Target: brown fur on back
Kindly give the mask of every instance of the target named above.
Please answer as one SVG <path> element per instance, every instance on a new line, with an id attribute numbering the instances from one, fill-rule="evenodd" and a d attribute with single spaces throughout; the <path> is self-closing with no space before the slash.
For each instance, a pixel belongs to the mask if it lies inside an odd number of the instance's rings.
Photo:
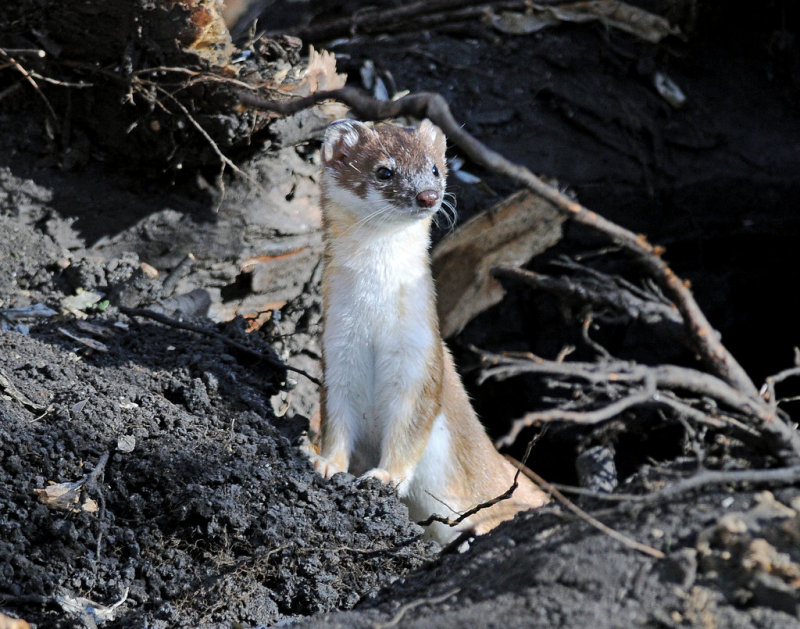
<path id="1" fill-rule="evenodd" d="M 473 409 L 457 373 L 450 353 L 445 348 L 444 383 L 442 390 L 442 404 L 444 412 L 449 421 L 452 436 L 455 468 L 448 491 L 450 500 L 457 505 L 456 510 L 462 512 L 505 493 L 513 484 L 517 471 L 493 446 Z M 468 520 L 479 534 L 490 530 L 502 521 L 512 518 L 518 511 L 539 507 L 549 502 L 547 496 L 521 473 L 517 478 L 518 485 L 511 497 L 479 512 Z"/>

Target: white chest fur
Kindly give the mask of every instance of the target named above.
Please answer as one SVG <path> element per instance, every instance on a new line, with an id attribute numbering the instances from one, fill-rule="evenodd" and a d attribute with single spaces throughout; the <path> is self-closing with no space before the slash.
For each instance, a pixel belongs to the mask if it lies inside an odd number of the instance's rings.
<path id="1" fill-rule="evenodd" d="M 423 220 L 400 227 L 394 226 L 377 235 L 373 225 L 365 235 L 356 227 L 329 244 L 326 277 L 326 318 L 323 343 L 325 353 L 328 421 L 341 424 L 351 441 L 347 449 L 353 453 L 349 471 L 358 475 L 378 465 L 388 428 L 387 419 L 396 416 L 398 407 L 413 405 L 414 400 L 407 399 L 412 383 L 419 380 L 427 366 L 431 345 L 439 340 L 431 328 L 433 293 L 428 266 L 428 221 Z"/>

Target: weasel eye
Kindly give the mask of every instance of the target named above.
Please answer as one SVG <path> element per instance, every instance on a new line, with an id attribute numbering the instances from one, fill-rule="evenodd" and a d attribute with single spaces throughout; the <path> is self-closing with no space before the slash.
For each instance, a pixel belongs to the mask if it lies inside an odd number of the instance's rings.
<path id="1" fill-rule="evenodd" d="M 375 175 L 377 179 L 384 181 L 391 179 L 393 175 L 393 171 L 386 167 L 379 167 L 376 171 Z"/>
<path id="2" fill-rule="evenodd" d="M 432 171 L 433 175 L 437 177 L 439 176 L 439 172 L 437 166 L 435 165 L 433 165 Z"/>

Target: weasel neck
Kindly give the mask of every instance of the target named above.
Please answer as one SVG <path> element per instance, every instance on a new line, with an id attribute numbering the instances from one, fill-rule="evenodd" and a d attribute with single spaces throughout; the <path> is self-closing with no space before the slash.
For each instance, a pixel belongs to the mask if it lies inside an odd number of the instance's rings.
<path id="1" fill-rule="evenodd" d="M 330 272 L 338 268 L 357 270 L 362 274 L 374 274 L 374 280 L 393 283 L 417 282 L 423 276 L 430 276 L 429 246 L 431 218 L 375 225 L 371 222 L 361 222 L 348 218 L 327 216 L 325 221 L 325 238 L 326 266 Z"/>
<path id="2" fill-rule="evenodd" d="M 435 344 L 439 336 L 435 304 L 435 294 L 428 254 L 430 219 L 380 225 L 360 224 L 356 221 L 349 225 L 334 221 L 326 220 L 323 296 L 326 313 L 335 319 L 352 322 L 353 330 L 362 330 L 369 335 L 387 335 L 398 326 L 421 327 L 427 330 L 429 341 Z"/>

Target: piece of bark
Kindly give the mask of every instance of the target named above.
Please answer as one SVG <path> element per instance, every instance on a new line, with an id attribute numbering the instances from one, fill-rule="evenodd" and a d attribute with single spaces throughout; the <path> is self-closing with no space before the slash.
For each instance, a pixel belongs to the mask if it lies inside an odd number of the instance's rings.
<path id="1" fill-rule="evenodd" d="M 436 246 L 432 256 L 432 271 L 437 284 L 439 320 L 443 337 L 448 338 L 462 330 L 470 320 L 502 299 L 505 293 L 501 283 L 491 276 L 491 268 L 498 266 L 520 266 L 558 242 L 562 235 L 561 227 L 565 217 L 548 202 L 527 191 L 520 191 L 472 218 Z"/>

